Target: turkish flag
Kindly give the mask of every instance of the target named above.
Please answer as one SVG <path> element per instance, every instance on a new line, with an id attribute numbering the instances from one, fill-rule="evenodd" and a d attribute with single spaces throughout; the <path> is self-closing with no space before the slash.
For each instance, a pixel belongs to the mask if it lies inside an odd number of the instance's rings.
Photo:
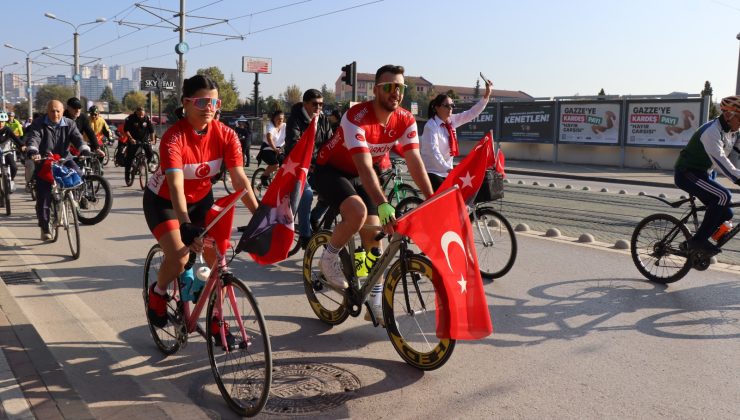
<path id="1" fill-rule="evenodd" d="M 208 231 L 208 235 L 214 239 L 220 253 L 224 255 L 230 244 L 231 233 L 233 222 L 235 205 L 230 207 L 223 215 Z M 243 194 L 241 190 L 216 200 L 207 213 L 205 219 L 206 226 L 210 225 L 222 211 L 232 203 L 239 199 Z"/>
<path id="2" fill-rule="evenodd" d="M 415 209 L 398 219 L 396 228 L 398 232 L 407 236 L 429 257 L 434 268 L 433 280 L 437 299 L 436 304 L 437 336 L 441 338 L 464 339 L 478 339 L 491 335 L 493 328 L 479 269 L 473 236 L 467 210 L 458 187 L 452 187 L 428 200 Z M 440 219 L 440 214 L 449 215 Z"/>
<path id="3" fill-rule="evenodd" d="M 460 188 L 464 202 L 470 204 L 472 203 L 483 182 L 486 168 L 490 165 L 493 160 L 493 143 L 490 133 L 485 135 L 465 158 L 449 173 L 445 180 L 436 191 L 436 195 L 456 185 Z"/>
<path id="4" fill-rule="evenodd" d="M 297 209 L 304 188 L 313 150 L 317 124 L 317 117 L 315 117 L 285 160 L 268 188 L 260 204 L 246 228 L 237 247 L 237 251 L 247 251 L 258 264 L 272 264 L 286 259 L 289 251 L 293 245 L 294 237 L 294 222 Z"/>
<path id="5" fill-rule="evenodd" d="M 506 175 L 504 169 L 505 161 L 505 157 L 503 152 L 500 148 L 495 154 L 494 163 L 493 167 L 496 172 L 500 174 L 506 179 Z"/>

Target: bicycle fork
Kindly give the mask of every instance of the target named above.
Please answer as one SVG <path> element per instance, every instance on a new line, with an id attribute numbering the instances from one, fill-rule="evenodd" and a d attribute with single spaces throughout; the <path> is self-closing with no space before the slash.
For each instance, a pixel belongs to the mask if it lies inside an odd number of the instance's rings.
<path id="1" fill-rule="evenodd" d="M 494 240 L 490 230 L 487 225 L 486 221 L 482 221 L 478 217 L 476 209 L 473 209 L 472 213 L 473 217 L 473 223 L 475 227 L 479 232 L 484 247 L 489 247 L 494 245 Z"/>

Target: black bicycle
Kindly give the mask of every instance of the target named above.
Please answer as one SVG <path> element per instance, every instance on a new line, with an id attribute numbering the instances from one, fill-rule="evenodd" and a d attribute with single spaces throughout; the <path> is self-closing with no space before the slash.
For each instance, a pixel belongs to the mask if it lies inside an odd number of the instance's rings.
<path id="1" fill-rule="evenodd" d="M 664 284 L 675 282 L 684 277 L 692 268 L 699 271 L 703 271 L 709 268 L 711 255 L 701 250 L 693 251 L 687 250 L 686 244 L 700 225 L 698 213 L 706 210 L 706 206 L 697 206 L 694 196 L 674 202 L 670 202 L 660 197 L 648 196 L 656 199 L 676 209 L 688 204 L 689 208 L 684 212 L 680 219 L 668 214 L 662 213 L 650 215 L 638 223 L 631 238 L 631 253 L 633 262 L 642 275 L 651 281 Z M 721 248 L 735 236 L 740 230 L 740 224 L 728 232 L 717 241 L 717 247 Z M 740 203 L 733 203 L 730 207 L 739 207 Z M 689 226 L 693 227 L 692 231 Z"/>
<path id="2" fill-rule="evenodd" d="M 103 176 L 95 173 L 93 168 L 100 165 L 98 158 L 91 156 L 78 156 L 76 160 L 82 172 L 82 177 L 83 183 L 78 189 L 74 190 L 75 199 L 78 203 L 77 211 L 79 222 L 86 225 L 93 225 L 102 221 L 110 212 L 112 205 L 112 196 L 110 184 Z"/>
<path id="3" fill-rule="evenodd" d="M 146 187 L 148 180 L 149 169 L 143 146 L 139 147 L 136 152 L 133 158 L 130 169 L 127 176 L 125 176 L 125 182 L 126 186 L 132 186 L 134 182 L 134 179 L 139 178 L 139 183 L 142 190 Z"/>

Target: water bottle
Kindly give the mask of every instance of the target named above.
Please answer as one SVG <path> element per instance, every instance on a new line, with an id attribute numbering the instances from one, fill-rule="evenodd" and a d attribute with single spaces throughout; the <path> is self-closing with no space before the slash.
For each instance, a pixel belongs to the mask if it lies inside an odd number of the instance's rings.
<path id="1" fill-rule="evenodd" d="M 380 256 L 382 254 L 381 253 L 380 249 L 376 247 L 372 247 L 367 255 L 365 259 L 365 265 L 367 274 L 369 274 L 371 269 Z"/>
<path id="2" fill-rule="evenodd" d="M 354 256 L 354 264 L 356 271 L 357 277 L 365 277 L 369 274 L 365 266 L 366 260 L 366 250 L 360 248 L 355 251 Z"/>
<path id="3" fill-rule="evenodd" d="M 189 300 L 193 300 L 192 288 L 194 281 L 194 273 L 192 267 L 190 267 L 183 272 L 179 277 L 180 287 L 181 299 L 185 301 Z"/>
<path id="4" fill-rule="evenodd" d="M 733 226 L 732 221 L 727 221 L 720 225 L 719 228 L 712 234 L 712 238 L 716 241 L 720 241 L 723 236 L 733 228 Z"/>
<path id="5" fill-rule="evenodd" d="M 198 268 L 195 279 L 193 282 L 192 290 L 193 302 L 197 302 L 201 292 L 207 281 L 211 270 L 207 266 L 203 266 Z"/>

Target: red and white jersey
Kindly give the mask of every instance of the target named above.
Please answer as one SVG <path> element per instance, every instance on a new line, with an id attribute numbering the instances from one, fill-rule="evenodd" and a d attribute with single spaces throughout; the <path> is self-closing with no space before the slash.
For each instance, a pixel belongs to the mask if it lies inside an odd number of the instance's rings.
<path id="1" fill-rule="evenodd" d="M 240 143 L 237 135 L 232 129 L 218 121 L 212 121 L 204 135 L 198 135 L 186 119 L 182 119 L 165 132 L 162 138 L 159 149 L 160 159 L 160 170 L 153 174 L 148 183 L 148 188 L 164 199 L 171 200 L 168 182 L 165 175 L 168 171 L 181 170 L 184 176 L 184 190 L 187 203 L 194 203 L 205 197 L 211 189 L 211 178 L 219 173 L 223 160 L 228 168 L 243 166 L 243 157 Z"/>
<path id="2" fill-rule="evenodd" d="M 388 158 L 389 151 L 397 144 L 401 145 L 401 150 L 404 154 L 407 150 L 420 148 L 416 121 L 410 112 L 402 108 L 398 108 L 392 113 L 386 126 L 380 124 L 375 114 L 372 100 L 354 106 L 344 114 L 339 127 L 333 137 L 319 149 L 317 160 L 317 164 L 332 166 L 349 175 L 359 175 L 351 155 L 359 153 L 371 153 L 373 164 L 383 169 L 390 166 L 390 162 Z"/>

